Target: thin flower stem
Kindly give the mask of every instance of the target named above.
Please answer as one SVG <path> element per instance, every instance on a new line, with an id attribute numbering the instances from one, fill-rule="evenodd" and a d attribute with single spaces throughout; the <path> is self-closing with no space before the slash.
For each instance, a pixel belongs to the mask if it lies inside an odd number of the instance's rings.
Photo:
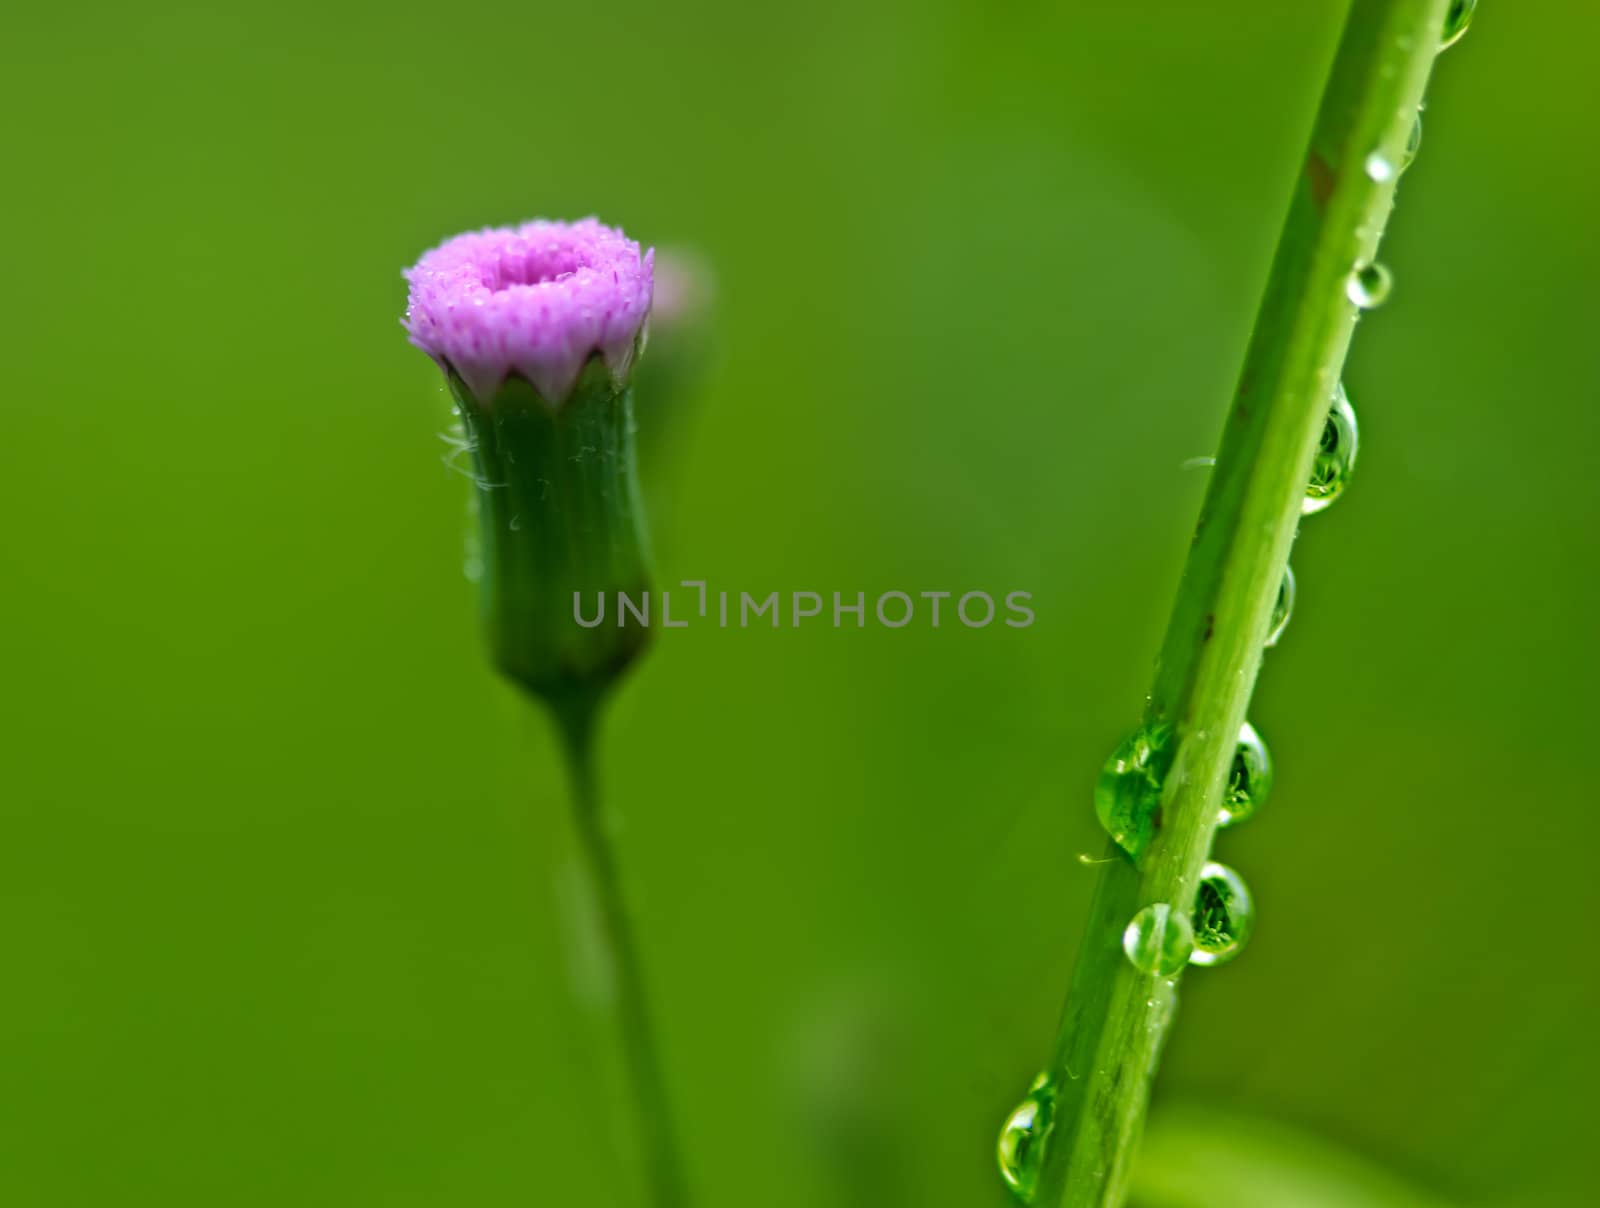
<path id="1" fill-rule="evenodd" d="M 1154 840 L 1135 863 L 1114 846 L 1102 869 L 1048 1074 L 1057 1097 L 1034 1202 L 1056 1208 L 1114 1208 L 1124 1201 L 1151 1082 L 1175 1006 L 1176 980 L 1139 972 L 1122 952 L 1123 930 L 1141 907 L 1162 902 L 1192 912 L 1200 870 L 1209 855 L 1233 754 L 1259 668 L 1272 609 L 1286 569 L 1319 436 L 1340 376 L 1358 313 L 1346 291 L 1353 269 L 1372 260 L 1392 205 L 1395 183 L 1452 0 L 1353 0 L 1262 302 L 1159 661 L 1146 719 L 1173 724 L 1177 749 L 1163 788 Z"/>
<path id="2" fill-rule="evenodd" d="M 570 771 L 574 822 L 586 878 L 593 887 L 604 953 L 615 990 L 615 1011 L 633 1099 L 633 1113 L 647 1180 L 650 1208 L 686 1208 L 688 1200 L 674 1126 L 634 932 L 622 888 L 611 840 L 605 827 L 596 774 L 595 734 L 600 705 L 598 694 L 580 693 L 552 701 Z"/>

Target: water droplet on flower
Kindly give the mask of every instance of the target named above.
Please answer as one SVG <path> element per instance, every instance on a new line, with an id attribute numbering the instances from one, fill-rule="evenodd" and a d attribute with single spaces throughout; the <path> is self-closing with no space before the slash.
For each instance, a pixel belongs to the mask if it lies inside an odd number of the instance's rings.
<path id="1" fill-rule="evenodd" d="M 1272 610 L 1268 631 L 1264 644 L 1268 648 L 1275 646 L 1286 629 L 1291 617 L 1295 598 L 1295 581 L 1292 568 L 1286 566 L 1285 574 Z"/>
<path id="2" fill-rule="evenodd" d="M 1226 827 L 1248 820 L 1269 795 L 1273 781 L 1273 768 L 1270 754 L 1259 734 L 1247 721 L 1241 729 L 1220 813 L 1219 826 Z"/>
<path id="3" fill-rule="evenodd" d="M 1131 963 L 1141 972 L 1166 977 L 1178 972 L 1191 960 L 1196 946 L 1196 937 L 1190 920 L 1167 903 L 1156 903 L 1140 910 L 1126 928 L 1123 937 L 1123 948 Z"/>
<path id="4" fill-rule="evenodd" d="M 1136 859 L 1148 843 L 1158 823 L 1162 782 L 1173 758 L 1171 725 L 1164 723 L 1155 723 L 1138 729 L 1120 744 L 1103 766 L 1094 791 L 1095 806 L 1100 822 L 1114 841 Z"/>
<path id="5" fill-rule="evenodd" d="M 1392 276 L 1386 267 L 1375 261 L 1358 266 L 1348 277 L 1346 285 L 1347 296 L 1352 303 L 1363 310 L 1375 309 L 1386 301 L 1392 289 Z"/>
<path id="6" fill-rule="evenodd" d="M 1358 446 L 1358 431 L 1355 413 L 1341 382 L 1326 419 L 1302 506 L 1302 514 L 1309 515 L 1325 509 L 1342 493 L 1354 469 Z"/>
<path id="7" fill-rule="evenodd" d="M 1453 0 L 1447 11 L 1442 36 L 1440 50 L 1446 49 L 1451 46 L 1465 34 L 1470 24 L 1477 4 L 1477 0 Z"/>
<path id="8" fill-rule="evenodd" d="M 1401 159 L 1400 168 L 1402 172 L 1409 168 L 1414 161 L 1419 151 L 1422 138 L 1422 122 L 1420 112 L 1415 118 Z"/>
<path id="9" fill-rule="evenodd" d="M 1038 1176 L 1043 1164 L 1044 1146 L 1054 1124 L 1055 1093 L 1047 1074 L 1041 1073 L 1031 1086 L 1028 1094 L 1006 1119 L 999 1134 L 996 1150 L 997 1161 L 1003 1181 L 1019 1202 L 1028 1203 L 1036 1192 Z"/>
<path id="10" fill-rule="evenodd" d="M 1190 964 L 1207 967 L 1222 964 L 1236 957 L 1248 940 L 1254 924 L 1254 905 L 1248 889 L 1234 870 L 1220 863 L 1208 862 L 1202 869 L 1197 895 L 1193 922 L 1194 950 L 1189 959 Z"/>
<path id="11" fill-rule="evenodd" d="M 1393 178 L 1397 174 L 1395 165 L 1380 151 L 1374 151 L 1367 156 L 1364 166 L 1367 176 L 1376 183 L 1385 183 Z"/>

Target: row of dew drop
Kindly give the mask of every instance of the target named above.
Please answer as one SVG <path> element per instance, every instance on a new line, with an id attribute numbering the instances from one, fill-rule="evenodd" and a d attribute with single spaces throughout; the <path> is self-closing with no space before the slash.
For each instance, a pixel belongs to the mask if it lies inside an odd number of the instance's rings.
<path id="1" fill-rule="evenodd" d="M 1209 860 L 1201 870 L 1193 912 L 1186 914 L 1165 901 L 1146 905 L 1129 922 L 1122 936 L 1123 951 L 1136 970 L 1160 979 L 1171 979 L 1187 965 L 1209 967 L 1227 963 L 1241 952 L 1254 929 L 1255 909 L 1251 893 L 1240 875 L 1226 864 Z M 1172 726 L 1158 721 L 1131 734 L 1113 753 L 1101 771 L 1094 793 L 1097 817 L 1119 847 L 1136 858 L 1151 839 L 1163 781 L 1175 754 Z M 1045 1144 L 1054 1127 L 1056 1089 L 1047 1071 L 1036 1077 L 1023 1100 L 1004 1121 L 997 1143 L 997 1160 L 1004 1183 L 1021 1203 L 1031 1202 L 1043 1163 Z M 1356 415 L 1341 382 L 1330 405 L 1301 509 L 1304 516 L 1322 511 L 1340 497 L 1353 471 L 1359 446 Z M 1270 793 L 1274 776 L 1271 755 L 1257 730 L 1247 721 L 1242 725 L 1220 811 L 1219 826 L 1226 829 L 1252 818 Z M 1355 266 L 1345 284 L 1348 301 L 1365 311 L 1385 302 L 1393 285 L 1385 266 L 1372 262 Z M 1397 166 L 1378 150 L 1366 157 L 1365 171 L 1371 180 L 1383 184 L 1410 166 L 1419 150 L 1423 130 L 1418 116 Z M 1294 573 L 1287 567 L 1269 623 L 1265 646 L 1275 646 L 1288 625 L 1295 599 Z M 1446 17 L 1440 49 L 1449 48 L 1465 34 L 1478 0 L 1453 0 Z"/>

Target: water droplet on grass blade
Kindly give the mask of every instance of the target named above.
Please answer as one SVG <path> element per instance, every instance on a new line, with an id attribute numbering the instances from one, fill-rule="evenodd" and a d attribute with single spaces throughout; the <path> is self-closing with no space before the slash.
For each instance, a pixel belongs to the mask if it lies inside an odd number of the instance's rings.
<path id="1" fill-rule="evenodd" d="M 1441 41 L 1440 50 L 1448 48 L 1457 42 L 1466 32 L 1470 24 L 1477 5 L 1477 0 L 1453 0 L 1447 11 Z"/>
<path id="2" fill-rule="evenodd" d="M 1173 758 L 1171 725 L 1155 723 L 1137 730 L 1121 743 L 1103 766 L 1094 791 L 1096 811 L 1102 825 L 1121 849 L 1138 858 L 1157 826 L 1163 780 Z"/>
<path id="3" fill-rule="evenodd" d="M 1194 950 L 1188 962 L 1205 967 L 1219 965 L 1233 959 L 1245 946 L 1253 928 L 1255 914 L 1253 901 L 1246 885 L 1234 870 L 1218 862 L 1208 862 L 1202 869 L 1197 895 L 1193 922 Z"/>
<path id="4" fill-rule="evenodd" d="M 1422 123 L 1420 113 L 1415 118 L 1405 146 L 1399 169 L 1403 172 L 1411 166 L 1419 152 L 1422 138 Z"/>
<path id="5" fill-rule="evenodd" d="M 1367 176 L 1376 183 L 1385 183 L 1397 175 L 1396 165 L 1380 151 L 1374 151 L 1367 156 L 1364 166 Z"/>
<path id="6" fill-rule="evenodd" d="M 1170 979 L 1157 981 L 1147 1002 L 1148 1018 L 1149 1025 L 1162 1039 L 1160 1043 L 1164 1045 L 1164 1034 L 1175 1016 L 1177 1003 L 1176 982 Z"/>
<path id="7" fill-rule="evenodd" d="M 1220 813 L 1219 826 L 1228 827 L 1248 820 L 1270 794 L 1274 774 L 1270 754 L 1259 734 L 1247 721 L 1241 729 Z"/>
<path id="8" fill-rule="evenodd" d="M 1268 632 L 1264 644 L 1268 648 L 1275 646 L 1285 631 L 1292 615 L 1296 586 L 1292 568 L 1287 567 L 1270 617 Z"/>
<path id="9" fill-rule="evenodd" d="M 1392 276 L 1386 267 L 1375 261 L 1358 266 L 1350 275 L 1346 284 L 1346 295 L 1352 303 L 1363 310 L 1375 309 L 1386 301 L 1392 289 Z"/>
<path id="10" fill-rule="evenodd" d="M 1192 958 L 1197 943 L 1193 926 L 1183 913 L 1166 903 L 1156 903 L 1140 910 L 1126 928 L 1123 937 L 1123 948 L 1131 963 L 1141 972 L 1166 977 L 1179 972 Z"/>
<path id="11" fill-rule="evenodd" d="M 1019 1202 L 1028 1203 L 1036 1191 L 1039 1172 L 1043 1165 L 1044 1145 L 1054 1125 L 1055 1093 L 1047 1074 L 1041 1073 L 1031 1086 L 1028 1094 L 1006 1119 L 999 1134 L 996 1150 L 997 1162 L 1003 1181 Z"/>
<path id="12" fill-rule="evenodd" d="M 1355 413 L 1341 382 L 1337 388 L 1332 405 L 1326 417 L 1301 512 L 1308 515 L 1321 511 L 1333 503 L 1344 490 L 1355 466 L 1359 435 Z"/>

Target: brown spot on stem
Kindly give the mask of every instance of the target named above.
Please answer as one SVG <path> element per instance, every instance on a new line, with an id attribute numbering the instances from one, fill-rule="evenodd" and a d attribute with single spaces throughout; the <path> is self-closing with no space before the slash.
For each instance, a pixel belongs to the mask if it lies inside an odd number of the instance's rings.
<path id="1" fill-rule="evenodd" d="M 1316 152 L 1312 152 L 1307 161 L 1307 173 L 1312 199 L 1319 209 L 1324 208 L 1332 195 L 1336 184 L 1336 176 L 1330 165 Z"/>
<path id="2" fill-rule="evenodd" d="M 1202 636 L 1202 642 L 1208 642 L 1213 635 L 1215 618 L 1214 613 L 1206 615 L 1205 626 Z"/>

